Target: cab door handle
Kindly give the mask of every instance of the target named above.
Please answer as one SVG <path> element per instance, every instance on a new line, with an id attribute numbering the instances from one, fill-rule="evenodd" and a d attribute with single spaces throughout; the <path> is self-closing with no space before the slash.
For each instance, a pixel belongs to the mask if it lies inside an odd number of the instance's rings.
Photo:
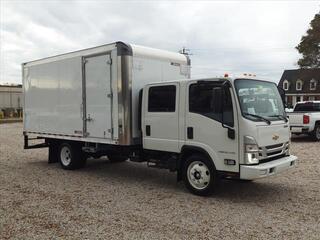
<path id="1" fill-rule="evenodd" d="M 193 139 L 193 127 L 187 127 L 187 138 L 189 139 Z"/>
<path id="2" fill-rule="evenodd" d="M 151 129 L 150 125 L 146 125 L 146 136 L 150 136 L 151 134 Z"/>

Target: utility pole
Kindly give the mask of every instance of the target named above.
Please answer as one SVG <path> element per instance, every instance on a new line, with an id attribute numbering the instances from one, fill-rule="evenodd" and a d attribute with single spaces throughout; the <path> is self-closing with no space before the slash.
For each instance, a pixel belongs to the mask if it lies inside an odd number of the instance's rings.
<path id="1" fill-rule="evenodd" d="M 182 47 L 182 48 L 180 51 L 179 49 L 179 53 L 189 56 L 193 54 L 190 53 L 190 49 L 185 48 L 187 47 Z"/>
<path id="2" fill-rule="evenodd" d="M 194 55 L 190 53 L 190 49 L 185 48 L 187 47 L 182 47 L 181 51 L 180 49 L 179 52 L 180 54 L 184 54 L 186 56 L 187 60 L 187 67 L 186 65 L 187 71 L 186 69 L 187 73 L 186 75 L 189 79 L 191 76 L 191 62 L 190 55 Z"/>

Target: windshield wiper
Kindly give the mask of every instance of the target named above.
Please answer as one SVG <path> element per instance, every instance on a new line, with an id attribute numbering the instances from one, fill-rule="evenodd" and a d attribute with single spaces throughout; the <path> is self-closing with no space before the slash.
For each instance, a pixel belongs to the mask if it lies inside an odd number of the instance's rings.
<path id="1" fill-rule="evenodd" d="M 271 124 L 271 121 L 263 117 L 258 115 L 252 114 L 246 112 L 242 113 L 245 115 L 254 117 L 264 121 L 269 125 Z"/>
<path id="2" fill-rule="evenodd" d="M 272 115 L 268 117 L 277 117 L 285 121 L 286 122 L 288 122 L 288 120 L 285 116 L 281 115 Z"/>

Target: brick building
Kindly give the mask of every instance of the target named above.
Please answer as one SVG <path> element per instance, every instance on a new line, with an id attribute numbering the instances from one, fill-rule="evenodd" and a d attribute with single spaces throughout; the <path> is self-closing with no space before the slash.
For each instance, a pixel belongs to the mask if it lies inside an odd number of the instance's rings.
<path id="1" fill-rule="evenodd" d="M 285 90 L 286 94 L 286 99 L 288 107 L 292 107 L 298 102 L 312 100 L 320 100 L 320 67 L 315 69 L 303 69 L 285 70 L 282 76 L 278 85 Z"/>

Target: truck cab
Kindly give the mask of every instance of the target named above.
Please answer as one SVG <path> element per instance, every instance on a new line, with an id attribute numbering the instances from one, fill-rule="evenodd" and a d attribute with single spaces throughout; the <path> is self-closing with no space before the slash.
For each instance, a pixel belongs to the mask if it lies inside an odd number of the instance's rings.
<path id="1" fill-rule="evenodd" d="M 192 79 L 148 84 L 143 89 L 141 101 L 141 126 L 142 144 L 144 155 L 148 158 L 158 158 L 164 154 L 171 157 L 172 169 L 178 171 L 178 178 L 184 180 L 188 189 L 192 192 L 201 195 L 209 194 L 214 188 L 219 178 L 222 177 L 252 180 L 273 175 L 290 168 L 296 164 L 297 157 L 290 155 L 290 130 L 283 103 L 275 83 L 253 79 L 239 78 L 210 78 L 206 79 Z"/>

